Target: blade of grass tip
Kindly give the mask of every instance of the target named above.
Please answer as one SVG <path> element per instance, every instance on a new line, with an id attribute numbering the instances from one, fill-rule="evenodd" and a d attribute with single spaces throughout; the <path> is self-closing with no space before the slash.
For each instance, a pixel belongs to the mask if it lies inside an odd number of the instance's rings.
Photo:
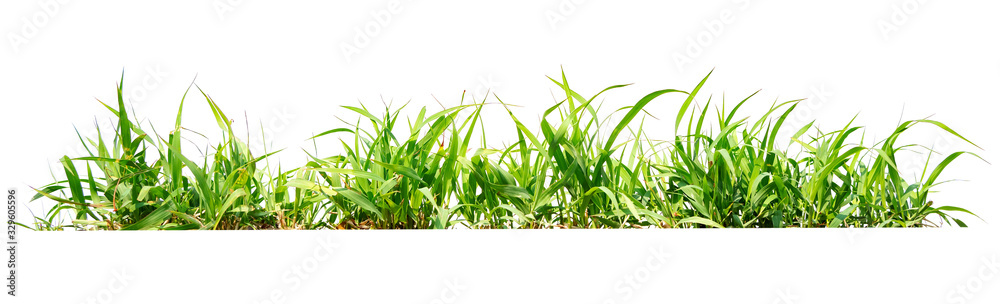
<path id="1" fill-rule="evenodd" d="M 123 97 L 123 90 L 124 70 L 123 70 L 119 84 L 117 85 L 118 115 L 119 123 L 118 121 L 119 129 L 119 133 L 122 139 L 121 143 L 124 155 L 131 155 L 131 151 L 128 150 L 131 139 L 131 122 L 128 118 L 127 112 L 125 109 Z"/>
<path id="2" fill-rule="evenodd" d="M 347 128 L 337 128 L 329 130 L 320 133 L 305 140 L 311 140 L 325 135 L 342 132 L 352 133 L 353 135 L 354 131 L 354 130 Z"/>
<path id="3" fill-rule="evenodd" d="M 948 156 L 938 164 L 932 172 L 924 183 L 924 187 L 927 188 L 933 185 L 935 181 L 945 168 L 946 167 L 959 156 L 963 154 L 969 154 L 974 156 L 980 159 L 983 159 L 980 156 L 971 152 L 960 151 L 952 153 Z"/>
<path id="4" fill-rule="evenodd" d="M 75 125 L 73 127 L 76 134 L 81 144 L 85 149 L 90 156 L 94 156 L 94 154 L 90 149 L 87 144 L 87 143 L 79 132 Z"/>
<path id="5" fill-rule="evenodd" d="M 344 108 L 353 111 L 362 115 L 370 120 L 375 124 L 376 124 L 378 129 L 383 129 L 384 125 L 382 124 L 381 119 L 378 118 L 366 110 L 365 110 L 361 108 L 350 106 L 341 106 Z"/>
<path id="6" fill-rule="evenodd" d="M 815 123 L 815 119 L 798 130 L 797 132 L 793 134 L 791 138 L 793 139 L 797 139 L 806 132 L 807 132 L 810 127 Z"/>
<path id="7" fill-rule="evenodd" d="M 681 106 L 676 119 L 675 124 L 675 134 L 679 127 L 680 123 L 685 113 L 697 94 L 705 83 L 714 70 L 713 68 L 699 83 L 688 95 L 688 97 Z"/>
<path id="8" fill-rule="evenodd" d="M 985 222 L 986 221 L 976 214 L 966 209 L 960 207 L 952 206 L 940 206 L 942 207 L 935 208 L 935 210 L 940 211 L 948 211 L 963 212 L 974 216 Z"/>
<path id="9" fill-rule="evenodd" d="M 59 197 L 49 192 L 44 191 L 44 189 L 37 189 L 32 187 L 31 189 L 37 192 L 37 194 L 50 199 L 56 202 L 61 204 L 65 204 L 75 206 L 81 205 L 78 202 Z M 96 208 L 106 207 L 105 205 L 101 204 L 85 204 L 82 206 Z M 59 211 L 54 208 L 48 212 Z"/>
<path id="10" fill-rule="evenodd" d="M 541 143 L 537 138 L 526 126 L 521 123 L 507 106 L 507 104 L 500 100 L 501 105 L 506 109 L 509 115 L 515 123 L 516 127 L 529 139 L 533 146 L 537 148 L 539 152 L 546 156 L 547 156 L 547 149 L 543 149 Z"/>
<path id="11" fill-rule="evenodd" d="M 726 126 L 725 121 L 723 117 L 726 112 L 726 103 L 725 94 L 723 91 L 722 96 L 721 107 L 717 106 L 715 111 L 716 115 L 716 121 L 717 121 L 720 128 Z"/>
<path id="12" fill-rule="evenodd" d="M 573 101 L 572 95 L 567 79 L 564 69 L 560 66 L 563 85 L 564 91 L 566 95 L 569 108 L 570 112 L 575 112 L 576 108 L 575 109 L 575 104 Z M 576 121 L 575 115 L 571 118 Z"/>
<path id="13" fill-rule="evenodd" d="M 729 114 L 725 120 L 725 125 L 728 125 L 729 123 L 733 118 L 738 109 L 747 101 L 752 97 L 759 93 L 762 90 L 758 90 L 753 93 L 745 98 L 741 101 L 731 110 L 730 110 Z"/>
<path id="14" fill-rule="evenodd" d="M 183 94 L 177 111 L 175 122 L 175 128 L 168 135 L 169 139 L 168 146 L 172 146 L 175 148 L 173 149 L 168 148 L 168 164 L 170 169 L 171 185 L 171 189 L 177 189 L 181 187 L 182 175 L 182 169 L 183 165 L 181 160 L 175 156 L 180 153 L 181 149 L 180 143 L 181 139 L 181 128 L 183 108 L 186 97 L 190 90 L 194 85 L 197 75 L 196 75 Z"/>
<path id="15" fill-rule="evenodd" d="M 605 151 L 610 151 L 614 143 L 615 140 L 619 135 L 637 114 L 650 102 L 658 96 L 668 93 L 683 93 L 687 94 L 687 92 L 671 89 L 666 89 L 662 90 L 656 91 L 647 95 L 638 101 L 622 119 L 612 131 L 605 144 Z M 692 99 L 690 96 L 688 100 Z"/>
<path id="16" fill-rule="evenodd" d="M 779 130 L 785 120 L 790 113 L 797 107 L 798 103 L 796 101 L 792 106 L 787 109 L 779 118 L 772 129 L 770 130 L 771 134 L 768 140 L 765 152 L 769 152 L 773 150 L 774 143 L 776 139 Z"/>
<path id="17" fill-rule="evenodd" d="M 696 125 L 695 131 L 696 132 L 692 134 L 702 135 L 702 129 L 705 118 L 710 107 L 712 97 L 710 96 L 703 107 L 702 113 L 700 115 Z M 692 151 L 700 151 L 700 146 L 701 140 L 692 137 L 693 141 L 693 147 Z"/>
<path id="18" fill-rule="evenodd" d="M 946 125 L 938 121 L 926 119 L 922 119 L 920 120 L 915 120 L 918 122 L 923 122 L 933 124 L 953 135 L 978 148 L 982 151 L 982 148 L 964 137 Z"/>
<path id="19" fill-rule="evenodd" d="M 230 121 L 221 110 L 211 97 L 205 93 L 198 85 L 194 85 L 204 97 L 209 105 L 215 119 L 220 128 L 227 132 L 230 137 L 233 137 L 233 134 Z"/>

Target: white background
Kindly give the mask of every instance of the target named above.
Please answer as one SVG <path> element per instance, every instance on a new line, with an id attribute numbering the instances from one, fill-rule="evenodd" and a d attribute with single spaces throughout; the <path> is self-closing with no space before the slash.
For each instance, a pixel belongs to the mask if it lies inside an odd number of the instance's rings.
<path id="1" fill-rule="evenodd" d="M 903 140 L 950 152 L 969 149 L 992 163 L 1000 160 L 995 132 L 996 86 L 1000 78 L 999 3 L 987 1 L 841 1 L 816 5 L 797 1 L 513 1 L 482 3 L 467 1 L 272 2 L 221 0 L 178 3 L 42 1 L 3 2 L 0 11 L 0 101 L 3 111 L 0 120 L 0 185 L 19 188 L 24 199 L 31 188 L 51 182 L 50 167 L 59 172 L 58 157 L 83 153 L 73 127 L 85 136 L 97 135 L 92 123 L 109 125 L 110 113 L 94 99 L 114 101 L 114 86 L 125 69 L 125 91 L 140 117 L 165 131 L 172 124 L 181 95 L 193 78 L 240 125 L 251 125 L 254 147 L 290 148 L 275 157 L 286 168 L 302 165 L 307 137 L 356 118 L 338 106 L 362 104 L 377 109 L 390 101 L 437 109 L 458 104 L 463 89 L 481 98 L 487 90 L 517 106 L 515 113 L 530 126 L 552 102 L 554 85 L 544 76 L 558 76 L 563 67 L 574 89 L 588 96 L 611 84 L 636 83 L 606 95 L 605 110 L 628 105 L 652 90 L 668 88 L 688 90 L 715 67 L 699 101 L 710 95 L 734 101 L 763 88 L 744 114 L 761 114 L 773 101 L 808 98 L 789 123 L 800 126 L 814 119 L 823 130 L 839 129 L 855 115 L 871 136 L 885 136 L 902 120 L 935 116 L 979 145 L 983 150 L 959 142 L 928 126 L 917 127 Z M 194 294 L 237 295 L 235 303 L 265 299 L 266 290 L 285 286 L 280 275 L 309 252 L 318 236 L 344 239 L 344 259 L 326 263 L 292 300 L 321 296 L 323 301 L 430 302 L 435 300 L 449 274 L 464 276 L 473 289 L 457 300 L 464 303 L 526 301 L 600 302 L 609 297 L 622 303 L 614 283 L 642 263 L 647 248 L 663 242 L 676 257 L 629 302 L 734 301 L 774 304 L 779 288 L 792 287 L 802 303 L 831 302 L 880 293 L 898 302 L 947 303 L 947 294 L 957 283 L 966 283 L 997 249 L 992 225 L 1000 212 L 993 190 L 999 181 L 992 165 L 970 157 L 957 160 L 942 178 L 966 180 L 939 186 L 934 202 L 975 210 L 986 222 L 964 215 L 972 231 L 869 232 L 875 241 L 848 242 L 850 232 L 786 231 L 694 232 L 488 232 L 483 234 L 426 232 L 327 233 L 311 232 L 132 234 L 24 233 L 21 252 L 25 298 L 82 302 L 101 293 L 117 266 L 138 273 L 127 289 L 114 293 L 116 303 L 136 302 L 161 287 L 175 288 L 150 300 L 165 301 Z M 680 100 L 670 96 L 651 103 L 648 133 L 667 139 Z M 184 127 L 216 136 L 215 124 L 203 99 L 190 98 L 185 108 Z M 503 114 L 486 119 L 497 135 L 489 144 L 498 146 L 510 141 L 512 124 Z M 907 171 L 916 168 L 922 157 L 915 154 L 899 162 Z M 981 290 L 973 300 L 986 304 L 999 295 Z M 37 213 L 46 202 L 32 202 L 29 207 Z M 357 47 L 358 53 L 344 53 L 345 47 Z M 336 147 L 332 138 L 318 145 Z"/>

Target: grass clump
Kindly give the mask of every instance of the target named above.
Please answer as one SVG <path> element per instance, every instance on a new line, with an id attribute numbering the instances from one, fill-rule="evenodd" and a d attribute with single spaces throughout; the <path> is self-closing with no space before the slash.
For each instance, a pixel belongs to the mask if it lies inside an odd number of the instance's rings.
<path id="1" fill-rule="evenodd" d="M 195 133 L 182 127 L 183 96 L 174 127 L 165 137 L 145 132 L 126 112 L 119 84 L 117 108 L 104 104 L 119 120 L 112 141 L 80 138 L 90 154 L 61 160 L 66 178 L 37 189 L 38 196 L 54 200 L 58 204 L 36 219 L 35 229 L 48 230 L 75 228 L 119 230 L 159 229 L 304 229 L 541 228 L 848 227 L 911 227 L 936 226 L 932 219 L 965 227 L 952 213 L 973 213 L 957 206 L 935 205 L 930 198 L 943 170 L 955 159 L 970 152 L 953 152 L 936 164 L 927 163 L 919 179 L 907 180 L 896 166 L 897 153 L 921 147 L 896 141 L 912 127 L 922 124 L 934 126 L 966 142 L 973 143 L 941 122 L 925 119 L 902 122 L 886 137 L 866 147 L 863 128 L 849 123 L 840 129 L 825 133 L 809 123 L 787 139 L 778 137 L 784 123 L 801 100 L 774 103 L 760 118 L 740 117 L 738 111 L 756 92 L 727 109 L 724 101 L 710 114 L 711 96 L 701 105 L 694 102 L 708 75 L 689 91 L 666 89 L 650 93 L 631 105 L 616 110 L 622 117 L 613 121 L 595 100 L 602 94 L 628 85 L 612 85 L 587 98 L 572 89 L 564 74 L 558 79 L 549 78 L 566 96 L 545 111 L 536 129 L 523 123 L 498 96 L 495 105 L 482 100 L 466 103 L 464 93 L 460 105 L 432 113 L 423 107 L 415 117 L 401 117 L 402 107 L 374 113 L 363 105 L 342 107 L 359 118 L 314 136 L 310 140 L 336 142 L 343 148 L 340 154 L 324 155 L 314 151 L 305 165 L 286 171 L 268 166 L 267 158 L 277 152 L 255 156 L 233 132 L 232 122 L 201 89 L 222 134 L 222 140 L 207 150 L 209 156 L 193 160 L 181 148 L 182 134 Z M 673 123 L 674 138 L 653 138 L 644 129 L 647 105 L 665 95 L 684 97 Z M 492 131 L 483 126 L 483 111 L 488 107 L 496 114 L 502 108 L 510 118 L 517 141 L 502 148 L 490 148 L 485 140 Z M 58 219 L 66 213 L 74 218 L 67 224 Z"/>

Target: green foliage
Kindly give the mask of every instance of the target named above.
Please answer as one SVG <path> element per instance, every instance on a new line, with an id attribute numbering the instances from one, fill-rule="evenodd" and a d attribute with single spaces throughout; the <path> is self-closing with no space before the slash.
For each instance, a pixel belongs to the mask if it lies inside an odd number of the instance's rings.
<path id="1" fill-rule="evenodd" d="M 104 142 L 100 133 L 93 139 L 80 138 L 90 155 L 61 159 L 66 178 L 40 188 L 35 198 L 46 197 L 58 203 L 35 222 L 37 229 L 83 228 L 117 230 L 162 229 L 441 229 L 459 226 L 474 228 L 809 227 L 915 227 L 933 225 L 927 218 L 938 215 L 945 223 L 966 226 L 951 213 L 969 211 L 955 206 L 935 206 L 929 198 L 943 170 L 958 157 L 971 152 L 954 152 L 913 181 L 906 180 L 896 166 L 897 153 L 916 146 L 897 144 L 899 137 L 917 124 L 931 125 L 972 143 L 941 122 L 925 119 L 902 122 L 887 138 L 865 148 L 863 128 L 849 123 L 839 130 L 824 133 L 810 123 L 793 134 L 785 148 L 779 147 L 779 131 L 800 100 L 775 103 L 759 119 L 738 118 L 737 112 L 756 92 L 727 110 L 724 103 L 710 116 L 711 97 L 701 106 L 694 102 L 708 75 L 690 91 L 668 89 L 652 92 L 631 105 L 617 110 L 623 116 L 615 122 L 594 103 L 603 93 L 627 86 L 615 84 L 588 98 L 571 89 L 565 75 L 551 80 L 566 97 L 544 112 L 537 129 L 528 128 L 498 96 L 499 105 L 478 101 L 462 105 L 431 113 L 425 108 L 399 132 L 401 109 L 384 108 L 380 116 L 363 106 L 343 106 L 344 111 L 358 116 L 357 123 L 338 126 L 309 139 L 337 143 L 344 148 L 340 155 L 309 155 L 310 160 L 300 168 L 285 171 L 268 169 L 266 158 L 276 152 L 253 157 L 246 144 L 235 136 L 230 120 L 209 96 L 200 90 L 221 130 L 223 140 L 211 147 L 207 157 L 192 159 L 181 150 L 183 95 L 174 128 L 165 138 L 145 131 L 127 115 L 119 84 L 117 108 L 104 105 L 119 120 L 112 142 Z M 672 140 L 653 139 L 643 128 L 647 104 L 661 100 L 661 96 L 682 96 Z M 483 120 L 483 110 L 496 112 L 502 107 L 513 122 L 518 141 L 500 149 L 488 148 Z M 72 223 L 59 223 L 59 214 L 73 214 Z"/>

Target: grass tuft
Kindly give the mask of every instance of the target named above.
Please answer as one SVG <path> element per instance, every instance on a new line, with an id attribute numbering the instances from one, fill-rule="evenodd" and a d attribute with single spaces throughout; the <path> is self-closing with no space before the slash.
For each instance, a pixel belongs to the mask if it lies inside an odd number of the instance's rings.
<path id="1" fill-rule="evenodd" d="M 711 97 L 701 106 L 694 101 L 711 73 L 689 91 L 667 89 L 655 91 L 617 112 L 624 112 L 615 122 L 594 103 L 598 96 L 628 85 L 612 85 L 587 98 L 571 89 L 564 73 L 557 79 L 549 78 L 566 97 L 545 111 L 536 128 L 530 128 L 514 115 L 509 104 L 497 97 L 498 104 L 461 99 L 461 105 L 432 113 L 423 107 L 415 118 L 400 117 L 405 106 L 372 111 L 363 105 L 342 107 L 345 112 L 358 116 L 357 122 L 340 124 L 309 139 L 340 144 L 343 152 L 333 155 L 308 154 L 309 162 L 296 169 L 269 168 L 266 159 L 279 151 L 256 155 L 233 132 L 232 123 L 210 96 L 192 83 L 182 97 L 173 129 L 164 135 L 146 131 L 127 113 L 120 83 L 117 87 L 117 108 L 101 102 L 119 122 L 109 142 L 101 136 L 81 140 L 89 154 L 61 158 L 65 178 L 39 188 L 33 199 L 48 198 L 57 203 L 34 221 L 35 230 L 87 229 L 118 230 L 256 229 L 442 229 L 459 226 L 480 229 L 512 228 L 891 227 L 937 226 L 930 219 L 966 227 L 953 213 L 975 214 L 957 206 L 935 205 L 930 199 L 944 169 L 960 156 L 981 157 L 971 152 L 953 152 L 936 164 L 927 163 L 919 180 L 906 180 L 896 166 L 897 154 L 917 146 L 896 141 L 917 124 L 931 125 L 975 146 L 972 142 L 941 122 L 925 119 L 901 122 L 888 137 L 864 147 L 864 129 L 851 123 L 829 133 L 808 124 L 795 132 L 781 148 L 778 135 L 801 100 L 774 103 L 763 116 L 738 118 L 737 111 L 757 93 L 751 94 L 727 111 L 724 104 L 710 115 Z M 218 125 L 222 140 L 209 146 L 206 157 L 196 157 L 180 147 L 187 130 L 181 126 L 185 100 L 193 87 L 203 97 Z M 673 138 L 655 139 L 644 129 L 645 107 L 667 95 L 684 95 L 675 119 Z M 503 148 L 488 148 L 485 138 L 496 130 L 484 128 L 483 113 L 488 106 L 490 111 L 506 110 L 519 140 Z"/>

